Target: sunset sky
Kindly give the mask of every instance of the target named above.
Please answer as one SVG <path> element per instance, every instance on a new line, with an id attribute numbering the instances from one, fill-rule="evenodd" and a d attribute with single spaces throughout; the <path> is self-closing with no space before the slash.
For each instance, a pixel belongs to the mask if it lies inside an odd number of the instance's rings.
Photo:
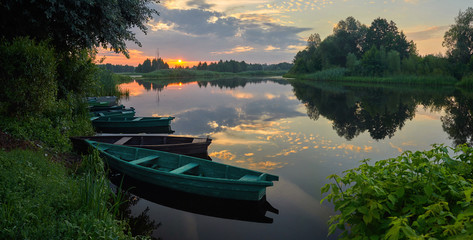
<path id="1" fill-rule="evenodd" d="M 138 40 L 143 44 L 141 48 L 131 42 L 127 44 L 130 54 L 130 59 L 101 49 L 97 58 L 105 57 L 104 63 L 137 65 L 147 58 L 155 58 L 159 48 L 159 56 L 173 68 L 177 65 L 192 66 L 201 61 L 235 60 L 250 63 L 269 63 L 291 62 L 297 52 L 305 47 L 308 36 L 313 33 L 319 33 L 322 39 L 331 34 L 334 26 L 337 22 L 350 16 L 369 26 L 374 19 L 379 17 L 394 21 L 410 40 L 415 41 L 420 55 L 444 53 L 442 45 L 443 36 L 459 12 L 473 6 L 473 1 L 469 0 L 318 0 L 312 1 L 298 0 L 163 0 L 154 6 L 160 14 L 148 23 L 148 35 L 136 30 Z"/>

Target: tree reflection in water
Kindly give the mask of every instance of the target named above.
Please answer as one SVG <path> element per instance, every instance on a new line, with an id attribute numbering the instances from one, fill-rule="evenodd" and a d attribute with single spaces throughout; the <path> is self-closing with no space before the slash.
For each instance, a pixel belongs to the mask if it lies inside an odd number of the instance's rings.
<path id="1" fill-rule="evenodd" d="M 291 81 L 294 94 L 306 107 L 308 117 L 316 121 L 321 115 L 333 122 L 333 127 L 339 136 L 351 140 L 367 130 L 374 140 L 380 140 L 393 137 L 396 131 L 402 129 L 406 121 L 414 118 L 418 104 L 433 111 L 439 111 L 445 108 L 446 115 L 441 118 L 444 129 L 454 141 L 455 145 L 466 143 L 472 144 L 473 130 L 473 118 L 472 114 L 473 104 L 473 93 L 470 96 L 452 88 L 416 88 L 410 87 L 406 88 L 390 86 L 386 87 L 359 85 L 337 85 L 322 83 L 315 86 L 297 81 Z"/>
<path id="2" fill-rule="evenodd" d="M 473 146 L 473 94 L 469 93 L 464 94 L 460 91 L 456 91 L 453 97 L 447 99 L 448 104 L 445 109 L 446 115 L 441 117 L 442 125 L 444 131 L 447 132 L 450 137 L 449 138 L 453 140 L 455 145 L 467 143 L 469 146 Z"/>

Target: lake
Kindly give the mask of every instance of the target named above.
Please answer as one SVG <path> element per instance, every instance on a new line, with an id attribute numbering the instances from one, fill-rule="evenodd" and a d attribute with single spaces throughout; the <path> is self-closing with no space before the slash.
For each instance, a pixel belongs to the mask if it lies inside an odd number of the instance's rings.
<path id="1" fill-rule="evenodd" d="M 307 84 L 275 77 L 271 78 L 229 79 L 163 84 L 144 79 L 122 84 L 120 88 L 129 90 L 130 98 L 120 100 L 127 107 L 135 107 L 137 116 L 175 116 L 171 126 L 176 135 L 209 136 L 213 140 L 209 148 L 209 156 L 214 161 L 278 175 L 280 179 L 267 189 L 266 203 L 258 205 L 243 205 L 233 202 L 212 201 L 136 183 L 134 200 L 131 210 L 132 215 L 148 222 L 154 221 L 161 224 L 153 233 L 154 237 L 164 239 L 227 239 L 334 239 L 334 235 L 327 238 L 329 216 L 335 214 L 330 203 L 319 203 L 323 197 L 319 189 L 330 181 L 325 177 L 358 166 L 363 159 L 379 160 L 397 156 L 404 151 L 428 150 L 435 143 L 451 146 L 465 142 L 472 143 L 473 127 L 473 95 L 453 88 L 444 88 L 354 85 L 316 84 Z"/>

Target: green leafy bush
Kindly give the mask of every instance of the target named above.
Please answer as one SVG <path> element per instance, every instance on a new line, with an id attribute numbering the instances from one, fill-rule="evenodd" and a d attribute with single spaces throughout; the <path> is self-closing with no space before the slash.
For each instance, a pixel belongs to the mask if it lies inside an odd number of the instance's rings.
<path id="1" fill-rule="evenodd" d="M 86 94 L 93 90 L 94 77 L 98 69 L 94 62 L 94 55 L 92 51 L 85 50 L 74 52 L 58 52 L 57 55 L 58 88 L 59 92 L 58 94 L 59 98 L 65 98 L 69 93 L 82 94 Z"/>
<path id="2" fill-rule="evenodd" d="M 399 157 L 376 162 L 374 165 L 369 165 L 367 159 L 360 167 L 343 172 L 346 174 L 342 177 L 335 175 L 328 176 L 336 182 L 327 184 L 322 189 L 322 193 L 331 192 L 322 201 L 332 202 L 339 214 L 331 217 L 330 222 L 329 234 L 333 234 L 338 229 L 342 230 L 339 239 L 473 239 L 473 149 L 463 145 L 453 149 L 439 145 L 428 151 L 419 152 L 405 152 Z M 453 158 L 449 153 L 449 149 L 454 151 Z"/>
<path id="3" fill-rule="evenodd" d="M 32 115 L 41 113 L 49 108 L 54 101 L 57 93 L 56 72 L 56 61 L 54 55 L 54 51 L 44 42 L 37 43 L 29 38 L 17 38 L 11 42 L 3 41 L 0 45 L 0 86 L 0 101 L 2 106 L 3 114 L 14 115 L 19 115 L 23 114 Z"/>
<path id="4" fill-rule="evenodd" d="M 463 77 L 461 81 L 457 83 L 457 86 L 460 87 L 464 88 L 473 89 L 473 74 L 470 74 L 470 75 Z"/>

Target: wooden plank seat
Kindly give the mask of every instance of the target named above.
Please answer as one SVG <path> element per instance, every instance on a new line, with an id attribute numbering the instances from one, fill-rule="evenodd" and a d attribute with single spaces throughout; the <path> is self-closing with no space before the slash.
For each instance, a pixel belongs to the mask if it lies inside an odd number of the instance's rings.
<path id="1" fill-rule="evenodd" d="M 137 165 L 139 165 L 149 162 L 153 160 L 155 160 L 159 158 L 160 157 L 155 155 L 152 155 L 138 159 L 130 161 L 129 163 Z"/>
<path id="2" fill-rule="evenodd" d="M 265 176 L 265 173 L 262 174 L 258 176 L 249 174 L 243 176 L 238 180 L 245 181 L 258 181 L 262 180 Z"/>
<path id="3" fill-rule="evenodd" d="M 197 167 L 198 166 L 200 165 L 196 163 L 189 163 L 187 164 L 182 166 L 178 168 L 171 171 L 169 172 L 172 173 L 177 174 L 181 174 L 186 172 L 192 169 Z"/>
<path id="4" fill-rule="evenodd" d="M 129 140 L 133 138 L 131 137 L 123 137 L 121 138 L 112 144 L 121 145 L 122 145 L 129 141 Z"/>
<path id="5" fill-rule="evenodd" d="M 143 117 L 138 117 L 132 120 L 133 121 L 139 121 L 143 119 Z"/>

